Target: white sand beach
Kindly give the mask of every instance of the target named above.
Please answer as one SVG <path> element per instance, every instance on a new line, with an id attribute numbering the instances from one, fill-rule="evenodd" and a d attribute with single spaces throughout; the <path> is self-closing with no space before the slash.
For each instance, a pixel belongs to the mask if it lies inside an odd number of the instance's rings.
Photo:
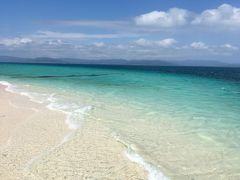
<path id="1" fill-rule="evenodd" d="M 50 110 L 43 105 L 30 101 L 27 97 L 4 91 L 5 86 L 0 85 L 0 154 L 1 158 L 0 167 L 0 179 L 89 179 L 147 179 L 147 172 L 141 167 L 127 158 L 124 153 L 125 147 L 108 134 L 108 130 L 102 127 L 100 123 L 91 121 L 86 119 L 82 127 L 74 132 L 69 129 L 65 122 L 65 114 L 55 111 Z M 71 133 L 74 133 L 68 141 L 63 142 L 65 136 Z"/>

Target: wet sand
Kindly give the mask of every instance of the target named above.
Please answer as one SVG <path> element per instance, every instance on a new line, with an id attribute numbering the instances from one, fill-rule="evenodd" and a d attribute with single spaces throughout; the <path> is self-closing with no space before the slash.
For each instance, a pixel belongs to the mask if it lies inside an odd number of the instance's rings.
<path id="1" fill-rule="evenodd" d="M 32 102 L 27 97 L 7 92 L 4 90 L 4 86 L 0 86 L 0 159 L 0 179 L 147 179 L 147 172 L 137 164 L 129 160 L 124 153 L 126 148 L 119 143 L 109 134 L 108 130 L 95 120 L 86 118 L 81 128 L 75 131 L 70 130 L 65 123 L 66 115 L 60 112 L 50 110 L 44 105 Z M 62 142 L 67 135 L 71 135 L 67 141 Z"/>

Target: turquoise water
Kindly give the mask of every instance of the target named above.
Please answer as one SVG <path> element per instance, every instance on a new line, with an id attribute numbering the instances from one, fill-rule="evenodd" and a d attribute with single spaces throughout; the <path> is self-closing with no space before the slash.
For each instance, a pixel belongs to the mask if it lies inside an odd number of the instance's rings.
<path id="1" fill-rule="evenodd" d="M 0 64 L 0 80 L 21 85 L 30 85 L 32 90 L 51 94 L 71 104 L 84 105 L 90 105 L 94 108 L 91 113 L 93 120 L 101 121 L 111 131 L 113 136 L 120 139 L 139 154 L 150 164 L 170 178 L 177 179 L 240 179 L 240 69 L 234 68 L 204 68 L 182 67 L 145 67 L 111 66 L 42 65 Z"/>

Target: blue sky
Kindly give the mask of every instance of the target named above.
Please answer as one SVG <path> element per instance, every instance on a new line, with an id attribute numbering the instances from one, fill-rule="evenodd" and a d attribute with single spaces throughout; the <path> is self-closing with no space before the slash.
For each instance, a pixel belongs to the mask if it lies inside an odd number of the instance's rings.
<path id="1" fill-rule="evenodd" d="M 113 0 L 103 0 L 105 1 L 93 0 L 84 1 L 76 0 L 33 0 L 29 1 L 19 0 L 10 0 L 0 2 L 0 55 L 5 55 L 25 57 L 40 57 L 44 56 L 53 57 L 68 57 L 86 59 L 144 59 L 175 60 L 214 60 L 234 62 L 239 62 L 240 48 L 240 0 L 230 0 L 226 1 L 218 0 L 203 0 L 199 1 L 183 0 L 123 0 L 119 1 Z"/>

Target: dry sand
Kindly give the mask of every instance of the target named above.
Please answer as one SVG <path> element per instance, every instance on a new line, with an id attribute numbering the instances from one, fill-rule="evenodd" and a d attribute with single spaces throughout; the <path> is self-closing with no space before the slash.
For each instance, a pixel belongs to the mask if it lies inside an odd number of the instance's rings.
<path id="1" fill-rule="evenodd" d="M 9 179 L 99 179 L 147 179 L 147 172 L 137 164 L 131 161 L 124 155 L 125 147 L 110 136 L 108 130 L 98 122 L 90 119 L 86 119 L 80 129 L 73 132 L 65 125 L 65 114 L 47 109 L 44 105 L 32 102 L 26 97 L 4 91 L 4 86 L 0 86 L 0 160 L 0 179 L 8 180 Z M 62 142 L 65 136 L 72 133 L 69 140 L 63 143 Z"/>

